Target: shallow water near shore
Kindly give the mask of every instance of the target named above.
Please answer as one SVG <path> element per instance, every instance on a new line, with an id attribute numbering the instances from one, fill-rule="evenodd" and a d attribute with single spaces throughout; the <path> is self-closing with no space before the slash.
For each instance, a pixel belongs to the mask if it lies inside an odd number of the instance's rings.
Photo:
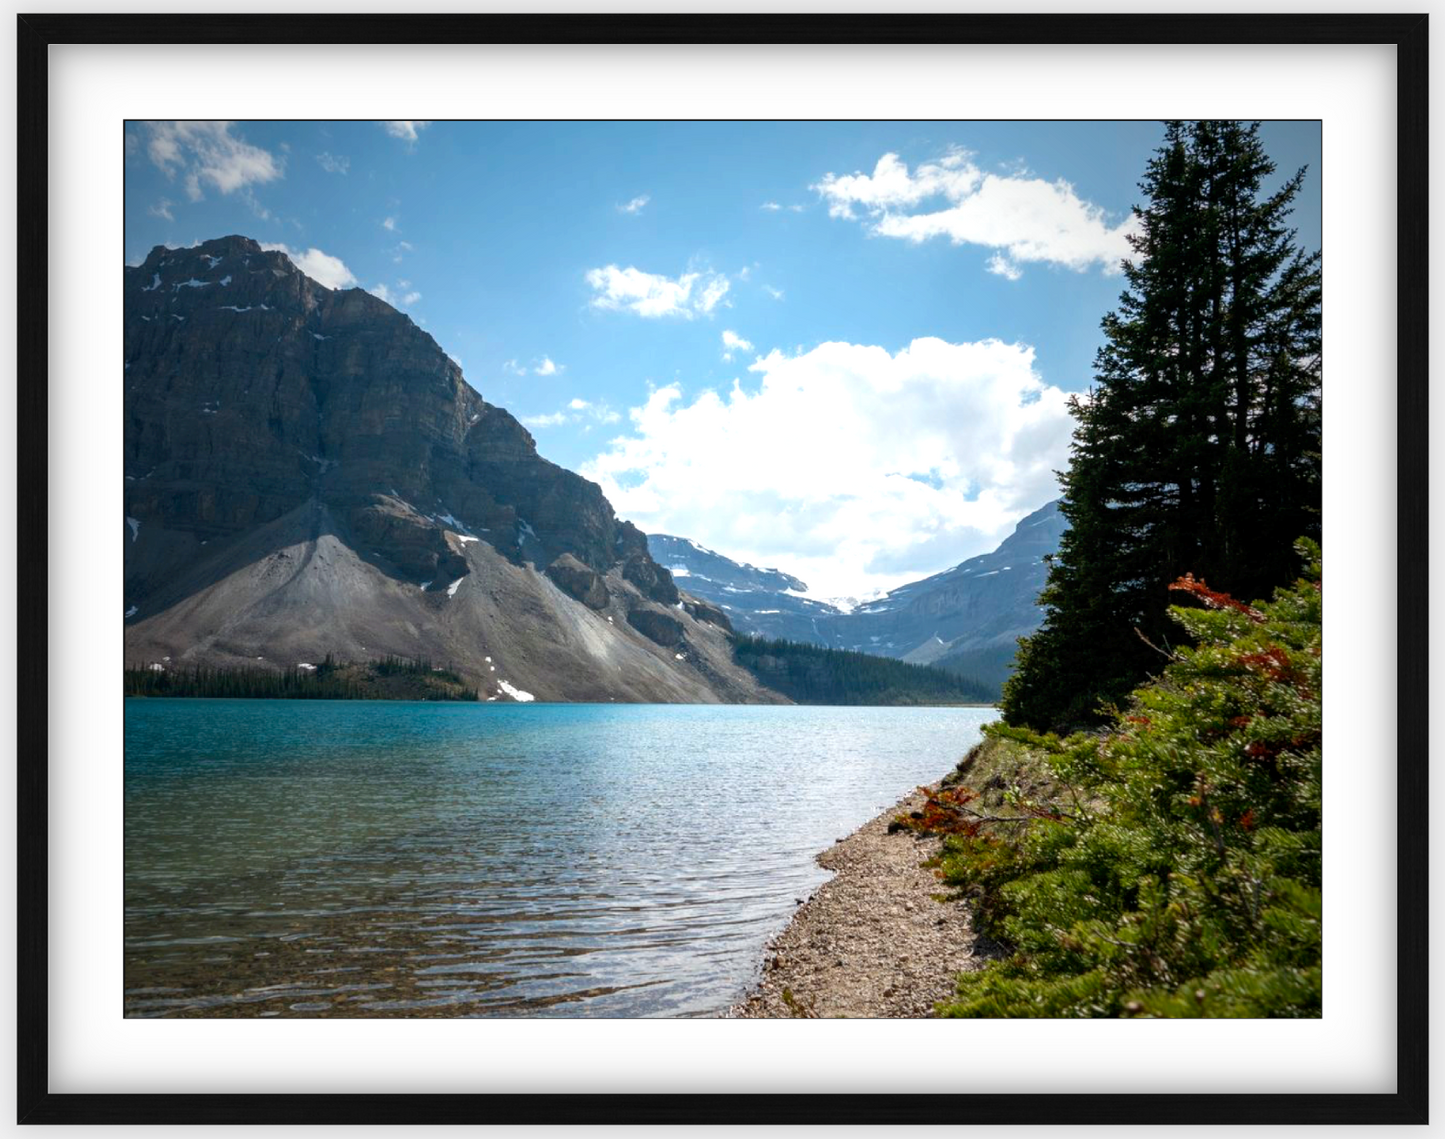
<path id="1" fill-rule="evenodd" d="M 921 783 L 936 781 L 978 738 L 993 709 L 626 705 L 531 705 L 156 699 L 127 701 L 125 745 L 125 1013 L 130 1016 L 689 1016 L 717 1014 L 742 995 L 755 976 L 766 940 L 783 928 L 797 903 L 827 877 L 813 857 Z"/>

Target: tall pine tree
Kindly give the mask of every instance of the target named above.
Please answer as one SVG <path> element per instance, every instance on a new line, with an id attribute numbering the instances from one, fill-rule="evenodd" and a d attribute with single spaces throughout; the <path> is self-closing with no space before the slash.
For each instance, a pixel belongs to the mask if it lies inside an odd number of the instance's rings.
<path id="1" fill-rule="evenodd" d="M 1107 340 L 1096 358 L 1094 386 L 1070 402 L 1076 424 L 1062 510 L 1069 522 L 1041 599 L 1047 614 L 1041 630 L 1023 641 L 1003 696 L 1003 714 L 1010 723 L 1044 729 L 1097 721 L 1101 706 L 1119 700 L 1165 661 L 1155 648 L 1168 648 L 1168 584 L 1187 571 L 1240 598 L 1263 597 L 1295 575 L 1293 542 L 1301 536 L 1320 539 L 1320 254 L 1301 251 L 1287 220 L 1306 173 L 1302 169 L 1272 193 L 1263 186 L 1276 169 L 1260 142 L 1258 124 L 1224 122 L 1167 123 L 1165 137 L 1139 185 L 1145 196 L 1119 307 L 1101 323 Z"/>

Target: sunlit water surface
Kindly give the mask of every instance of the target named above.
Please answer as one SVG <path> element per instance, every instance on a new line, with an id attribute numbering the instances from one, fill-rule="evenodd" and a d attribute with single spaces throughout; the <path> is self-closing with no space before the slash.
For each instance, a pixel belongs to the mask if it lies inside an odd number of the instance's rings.
<path id="1" fill-rule="evenodd" d="M 533 705 L 153 699 L 127 701 L 125 761 L 125 1012 L 132 1016 L 687 1016 L 716 1014 L 744 993 L 755 977 L 765 943 L 826 875 L 813 856 L 915 787 L 940 777 L 977 739 L 990 709 L 699 706 Z"/>

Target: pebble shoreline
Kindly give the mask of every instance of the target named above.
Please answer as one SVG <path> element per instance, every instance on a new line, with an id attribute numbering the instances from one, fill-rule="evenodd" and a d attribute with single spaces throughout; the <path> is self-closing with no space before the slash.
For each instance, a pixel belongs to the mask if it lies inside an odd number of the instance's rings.
<path id="1" fill-rule="evenodd" d="M 767 944 L 760 982 L 747 997 L 726 1013 L 733 1018 L 920 1018 L 933 1016 L 936 1003 L 954 995 L 956 974 L 980 968 L 987 959 L 983 939 L 975 937 L 966 907 L 961 902 L 936 900 L 945 890 L 931 869 L 919 865 L 939 853 L 941 838 L 920 838 L 909 832 L 886 833 L 890 821 L 923 805 L 924 793 L 918 789 L 818 856 L 818 864 L 836 873 L 797 910 L 786 929 Z"/>

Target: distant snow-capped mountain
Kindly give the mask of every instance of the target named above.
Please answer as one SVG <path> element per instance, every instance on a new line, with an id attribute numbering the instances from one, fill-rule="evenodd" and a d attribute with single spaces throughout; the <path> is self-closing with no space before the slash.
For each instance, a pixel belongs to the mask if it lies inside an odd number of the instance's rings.
<path id="1" fill-rule="evenodd" d="M 1055 500 L 1024 518 L 996 550 L 869 600 L 837 599 L 825 601 L 807 596 L 806 584 L 781 570 L 741 564 L 686 538 L 650 534 L 647 545 L 654 560 L 670 570 L 682 588 L 723 608 L 737 631 L 830 646 L 936 665 L 998 685 L 1007 677 L 1018 637 L 1034 632 L 1043 620 L 1037 598 L 1047 578 L 1047 556 L 1056 551 L 1066 524 Z"/>

